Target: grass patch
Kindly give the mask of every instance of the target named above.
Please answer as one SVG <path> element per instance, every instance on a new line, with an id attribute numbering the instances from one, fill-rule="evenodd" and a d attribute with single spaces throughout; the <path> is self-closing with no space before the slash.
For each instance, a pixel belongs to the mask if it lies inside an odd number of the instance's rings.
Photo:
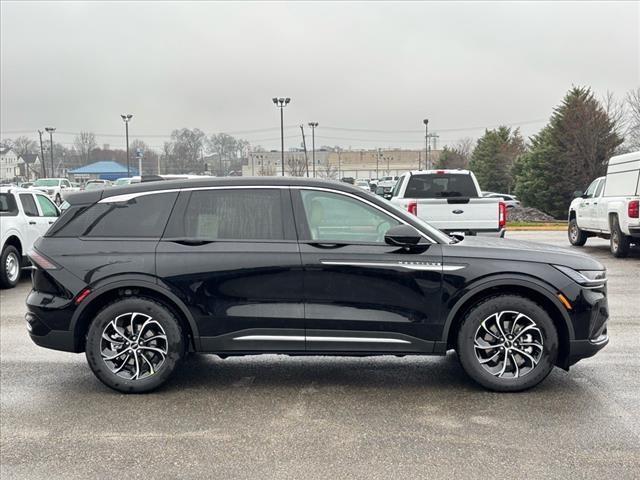
<path id="1" fill-rule="evenodd" d="M 510 229 L 514 231 L 521 230 L 554 230 L 563 231 L 567 229 L 567 223 L 565 222 L 517 222 L 519 221 L 511 222 L 508 221 L 506 227 L 508 231 Z"/>

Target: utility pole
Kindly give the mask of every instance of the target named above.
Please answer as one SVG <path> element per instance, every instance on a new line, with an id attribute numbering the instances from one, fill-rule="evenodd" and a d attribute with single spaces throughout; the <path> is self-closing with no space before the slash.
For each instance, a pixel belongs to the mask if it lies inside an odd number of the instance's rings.
<path id="1" fill-rule="evenodd" d="M 341 151 L 340 147 L 337 147 L 338 161 L 338 179 L 342 178 L 341 177 Z"/>
<path id="2" fill-rule="evenodd" d="M 429 140 L 428 131 L 428 124 L 429 120 L 424 118 L 423 122 L 425 126 L 425 165 L 427 170 L 431 169 L 430 168 L 429 146 L 428 144 Z"/>
<path id="3" fill-rule="evenodd" d="M 421 168 L 421 152 L 419 149 L 418 154 L 418 170 L 422 169 Z"/>
<path id="4" fill-rule="evenodd" d="M 308 178 L 309 177 L 308 158 L 306 145 L 306 141 L 304 131 L 304 125 L 302 124 L 301 123 L 300 127 L 302 135 L 303 147 L 305 158 L 306 177 Z"/>
<path id="5" fill-rule="evenodd" d="M 56 129 L 55 127 L 45 127 L 45 130 L 49 133 L 50 137 L 50 153 L 51 169 L 51 173 L 53 177 L 55 176 L 55 172 L 53 156 L 53 141 L 52 136 Z"/>
<path id="6" fill-rule="evenodd" d="M 282 97 L 278 98 L 274 97 L 272 100 L 276 107 L 280 108 L 281 132 L 281 166 L 282 176 L 285 177 L 284 156 L 284 138 L 283 127 L 284 129 L 283 122 L 283 110 L 285 106 L 289 104 L 291 99 L 288 97 L 284 98 Z"/>
<path id="7" fill-rule="evenodd" d="M 379 180 L 379 162 L 381 153 L 381 149 L 379 147 L 377 152 L 376 159 L 376 175 L 378 182 Z"/>
<path id="8" fill-rule="evenodd" d="M 42 174 L 43 178 L 46 178 L 46 168 L 44 154 L 42 139 L 42 136 L 44 132 L 42 130 L 38 130 L 39 138 L 40 142 L 41 158 Z"/>
<path id="9" fill-rule="evenodd" d="M 130 172 L 130 162 L 129 147 L 129 143 L 128 124 L 131 119 L 133 115 L 131 114 L 121 114 L 121 117 L 125 124 L 126 136 L 126 145 L 127 167 L 127 177 L 129 178 L 131 177 Z"/>
<path id="10" fill-rule="evenodd" d="M 319 125 L 318 122 L 310 122 L 308 125 L 311 127 L 312 131 L 312 152 L 313 172 L 313 176 L 315 179 L 316 175 L 316 170 L 315 149 L 315 128 Z"/>

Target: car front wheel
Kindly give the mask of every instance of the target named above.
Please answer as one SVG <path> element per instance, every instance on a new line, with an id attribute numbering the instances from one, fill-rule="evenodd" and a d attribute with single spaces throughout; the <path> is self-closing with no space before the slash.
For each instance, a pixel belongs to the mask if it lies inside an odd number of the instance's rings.
<path id="1" fill-rule="evenodd" d="M 581 246 L 585 245 L 588 237 L 586 232 L 585 232 L 579 228 L 576 218 L 572 218 L 569 223 L 568 230 L 568 237 L 571 244 L 575 246 Z"/>
<path id="2" fill-rule="evenodd" d="M 179 322 L 171 311 L 151 298 L 129 297 L 109 304 L 99 312 L 90 326 L 86 340 L 86 358 L 93 372 L 104 384 L 116 390 L 127 393 L 141 393 L 151 391 L 166 382 L 173 373 L 184 356 L 186 342 Z"/>
<path id="3" fill-rule="evenodd" d="M 550 372 L 555 364 L 558 353 L 558 335 L 552 320 L 544 309 L 534 302 L 526 298 L 514 295 L 499 295 L 485 300 L 473 307 L 466 315 L 460 327 L 458 335 L 457 350 L 460 361 L 467 374 L 479 384 L 488 389 L 501 392 L 514 392 L 528 389 L 540 383 Z"/>

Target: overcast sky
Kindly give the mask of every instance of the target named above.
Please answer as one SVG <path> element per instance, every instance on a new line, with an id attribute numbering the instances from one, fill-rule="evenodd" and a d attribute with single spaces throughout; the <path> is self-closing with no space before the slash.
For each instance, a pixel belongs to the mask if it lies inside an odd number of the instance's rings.
<path id="1" fill-rule="evenodd" d="M 27 134 L 37 137 L 36 129 L 51 125 L 58 128 L 57 140 L 71 144 L 74 131 L 95 131 L 100 143 L 123 146 L 121 113 L 132 113 L 131 136 L 158 147 L 175 127 L 197 127 L 208 133 L 253 131 L 236 135 L 273 149 L 279 145 L 279 115 L 271 100 L 274 95 L 293 98 L 284 113 L 288 147 L 300 143 L 298 124 L 318 121 L 316 144 L 362 147 L 422 146 L 422 118 L 430 118 L 429 129 L 440 133 L 440 144 L 483 133 L 477 127 L 505 124 L 521 125 L 526 136 L 538 130 L 572 84 L 591 86 L 599 96 L 609 90 L 620 96 L 640 84 L 640 10 L 638 2 L 442 3 L 297 3 L 15 2 L 1 1 L 1 128 L 3 138 Z"/>

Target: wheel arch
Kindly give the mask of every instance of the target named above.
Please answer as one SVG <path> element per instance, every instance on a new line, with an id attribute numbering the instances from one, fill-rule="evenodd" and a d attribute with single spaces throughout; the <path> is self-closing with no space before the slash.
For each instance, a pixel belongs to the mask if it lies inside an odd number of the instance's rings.
<path id="1" fill-rule="evenodd" d="M 1 252 L 8 245 L 15 246 L 13 247 L 17 248 L 21 256 L 24 256 L 26 253 L 23 248 L 23 243 L 19 236 L 15 233 L 10 233 L 5 240 L 0 251 Z"/>
<path id="2" fill-rule="evenodd" d="M 519 278 L 503 278 L 486 281 L 472 288 L 458 300 L 450 311 L 445 324 L 443 335 L 443 339 L 447 349 L 455 347 L 458 330 L 467 312 L 475 305 L 484 299 L 492 296 L 512 294 L 527 298 L 539 304 L 548 313 L 557 329 L 559 340 L 559 352 L 557 366 L 567 369 L 569 365 L 570 343 L 575 337 L 570 317 L 561 303 L 550 288 L 527 279 Z"/>
<path id="3" fill-rule="evenodd" d="M 195 350 L 199 350 L 199 333 L 196 322 L 185 304 L 174 294 L 166 288 L 158 284 L 142 280 L 119 280 L 99 287 L 91 292 L 74 314 L 71 321 L 70 330 L 74 332 L 74 340 L 76 353 L 84 351 L 85 345 L 85 337 L 91 322 L 96 313 L 107 304 L 119 298 L 125 298 L 129 296 L 139 296 L 151 298 L 161 303 L 171 311 L 181 323 L 188 336 L 189 345 Z"/>

